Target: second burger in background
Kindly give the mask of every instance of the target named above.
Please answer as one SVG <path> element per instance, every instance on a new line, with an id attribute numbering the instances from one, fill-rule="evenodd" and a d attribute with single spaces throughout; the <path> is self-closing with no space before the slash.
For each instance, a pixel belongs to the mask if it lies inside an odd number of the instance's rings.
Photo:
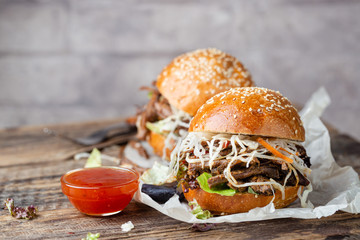
<path id="1" fill-rule="evenodd" d="M 144 87 L 143 89 L 149 91 L 150 100 L 141 110 L 137 115 L 137 119 L 136 124 L 138 131 L 137 137 L 142 140 L 147 140 L 154 149 L 154 153 L 168 160 L 171 152 L 179 138 L 185 136 L 189 127 L 190 120 L 195 114 L 199 107 L 216 94 L 232 88 L 253 86 L 253 82 L 249 73 L 242 64 L 234 57 L 217 49 L 210 49 L 198 50 L 181 55 L 177 57 L 160 72 L 154 87 Z"/>

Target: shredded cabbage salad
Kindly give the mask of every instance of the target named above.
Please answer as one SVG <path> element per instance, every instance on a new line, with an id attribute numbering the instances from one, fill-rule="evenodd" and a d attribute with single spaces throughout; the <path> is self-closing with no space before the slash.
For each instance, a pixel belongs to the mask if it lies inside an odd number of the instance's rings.
<path id="1" fill-rule="evenodd" d="M 170 171 L 172 176 L 176 176 L 179 169 L 179 161 L 184 159 L 189 163 L 201 163 L 203 169 L 205 165 L 212 169 L 214 161 L 226 159 L 229 161 L 223 173 L 225 177 L 232 186 L 237 187 L 249 187 L 257 185 L 270 185 L 273 192 L 277 189 L 282 192 L 282 198 L 285 199 L 285 185 L 292 172 L 298 181 L 297 170 L 305 176 L 309 175 L 312 171 L 305 164 L 303 160 L 298 155 L 296 145 L 299 145 L 299 142 L 284 139 L 270 138 L 265 141 L 274 148 L 292 160 L 292 164 L 282 158 L 274 155 L 266 148 L 258 142 L 254 136 L 250 136 L 238 134 L 227 134 L 196 132 L 190 132 L 181 142 L 180 140 L 171 155 Z M 238 183 L 236 179 L 232 176 L 231 167 L 240 160 L 245 163 L 248 168 L 250 163 L 254 158 L 267 159 L 277 162 L 290 170 L 286 177 L 283 185 L 270 178 L 270 180 L 265 182 L 258 182 Z M 302 207 L 309 207 L 312 203 L 306 203 L 307 196 L 312 190 L 311 182 L 304 191 L 300 190 L 298 192 Z M 232 151 L 223 157 L 220 152 L 230 143 Z M 208 151 L 205 150 L 204 143 L 208 146 Z"/>
<path id="2" fill-rule="evenodd" d="M 192 118 L 189 114 L 180 110 L 175 108 L 176 107 L 171 106 L 172 111 L 173 115 L 169 116 L 169 117 L 154 123 L 147 122 L 146 125 L 147 128 L 159 134 L 166 136 L 164 143 L 165 145 L 163 151 L 163 157 L 167 156 L 166 155 L 166 149 L 172 150 L 173 146 L 172 141 L 177 142 L 181 139 L 185 137 L 188 130 L 180 129 L 178 133 L 174 133 L 178 127 L 182 127 L 188 129 Z"/>

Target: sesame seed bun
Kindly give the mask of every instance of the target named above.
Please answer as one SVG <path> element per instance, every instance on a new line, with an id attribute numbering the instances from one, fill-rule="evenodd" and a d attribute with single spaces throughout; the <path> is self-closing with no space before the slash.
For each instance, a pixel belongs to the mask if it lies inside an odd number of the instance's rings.
<path id="1" fill-rule="evenodd" d="M 209 210 L 213 212 L 220 213 L 226 213 L 231 214 L 238 213 L 247 212 L 252 209 L 258 207 L 264 207 L 270 203 L 274 196 L 258 195 L 253 194 L 249 193 L 237 193 L 232 196 L 224 196 L 214 193 L 210 193 L 206 192 L 200 188 L 193 189 L 188 189 L 188 193 L 184 191 L 184 186 L 182 186 L 185 198 L 189 201 L 196 200 L 199 205 L 204 209 Z M 276 209 L 285 207 L 289 205 L 297 199 L 297 192 L 300 186 L 294 186 L 292 187 L 285 187 L 285 197 L 286 198 L 282 199 L 282 193 L 278 190 L 275 191 L 275 198 L 273 202 Z"/>
<path id="2" fill-rule="evenodd" d="M 197 112 L 190 124 L 189 132 L 202 132 L 231 133 L 238 134 L 255 135 L 280 138 L 298 141 L 305 141 L 305 131 L 298 113 L 289 100 L 281 95 L 279 92 L 264 88 L 252 87 L 245 88 L 235 88 L 225 92 L 216 95 L 207 101 Z"/>
<path id="3" fill-rule="evenodd" d="M 205 103 L 209 98 L 220 92 L 227 90 L 231 88 L 253 86 L 253 82 L 249 73 L 241 63 L 236 58 L 217 49 L 201 49 L 178 56 L 167 66 L 162 70 L 157 79 L 156 85 L 160 92 L 172 105 L 181 110 L 188 113 L 193 116 L 201 105 Z"/>

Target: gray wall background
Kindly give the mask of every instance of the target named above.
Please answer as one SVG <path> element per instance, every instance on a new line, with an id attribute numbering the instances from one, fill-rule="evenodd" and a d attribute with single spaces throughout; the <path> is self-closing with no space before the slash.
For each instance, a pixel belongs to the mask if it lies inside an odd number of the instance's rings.
<path id="1" fill-rule="evenodd" d="M 252 74 L 257 85 L 278 90 L 294 102 L 304 104 L 311 94 L 321 86 L 325 86 L 331 96 L 332 104 L 325 112 L 324 119 L 339 129 L 360 139 L 359 119 L 360 115 L 359 99 L 360 91 L 360 1 L 352 0 L 234 0 L 230 1 L 150 0 L 0 0 L 0 127 L 78 121 L 126 116 L 134 113 L 136 104 L 140 105 L 146 102 L 146 94 L 138 91 L 139 86 L 149 85 L 171 59 L 182 53 L 199 48 L 216 47 L 233 55 L 242 61 Z"/>

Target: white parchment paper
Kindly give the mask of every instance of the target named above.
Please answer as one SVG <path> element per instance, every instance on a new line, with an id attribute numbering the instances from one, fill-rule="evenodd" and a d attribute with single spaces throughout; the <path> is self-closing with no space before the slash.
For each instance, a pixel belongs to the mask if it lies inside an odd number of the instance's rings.
<path id="1" fill-rule="evenodd" d="M 330 139 L 328 131 L 320 119 L 321 115 L 330 102 L 330 98 L 324 88 L 320 88 L 309 100 L 300 114 L 306 131 L 306 140 L 304 144 L 308 155 L 311 157 L 312 169 L 310 180 L 313 186 L 313 190 L 309 195 L 309 199 L 315 208 L 301 208 L 298 200 L 286 208 L 280 209 L 275 209 L 272 203 L 262 208 L 255 208 L 246 213 L 242 213 L 215 217 L 205 220 L 200 220 L 190 213 L 190 209 L 187 204 L 180 202 L 176 194 L 164 204 L 159 204 L 151 199 L 148 195 L 138 191 L 135 196 L 136 200 L 149 206 L 172 218 L 189 223 L 213 223 L 254 221 L 281 218 L 300 218 L 304 219 L 319 218 L 329 216 L 340 210 L 352 213 L 360 213 L 360 184 L 358 174 L 350 167 L 339 167 L 334 160 L 330 147 Z"/>

